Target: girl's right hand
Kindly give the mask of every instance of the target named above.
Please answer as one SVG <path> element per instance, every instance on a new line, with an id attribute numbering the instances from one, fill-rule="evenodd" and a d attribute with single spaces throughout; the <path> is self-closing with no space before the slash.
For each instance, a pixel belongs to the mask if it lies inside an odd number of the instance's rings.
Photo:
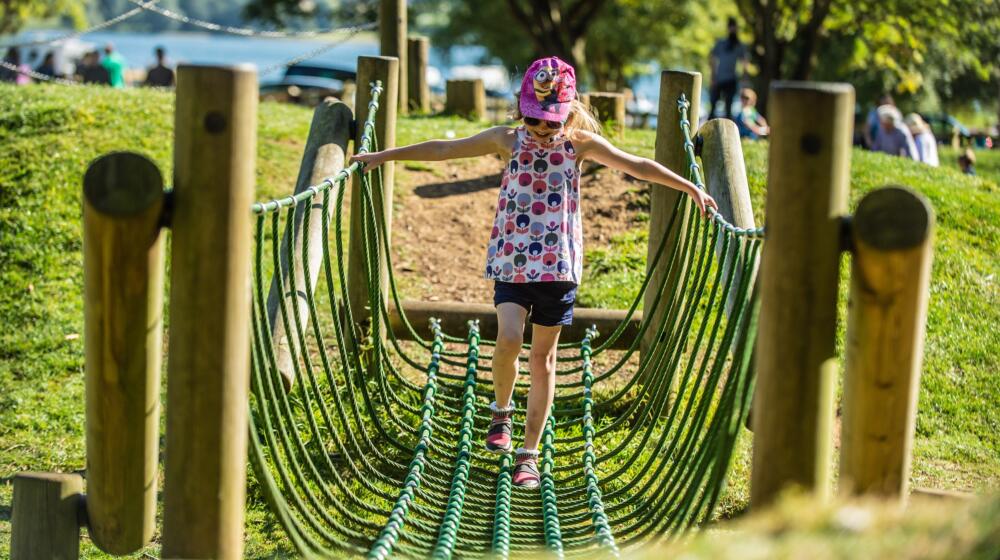
<path id="1" fill-rule="evenodd" d="M 359 161 L 365 165 L 365 170 L 372 170 L 388 160 L 384 151 L 379 152 L 369 152 L 351 155 L 350 164 Z"/>

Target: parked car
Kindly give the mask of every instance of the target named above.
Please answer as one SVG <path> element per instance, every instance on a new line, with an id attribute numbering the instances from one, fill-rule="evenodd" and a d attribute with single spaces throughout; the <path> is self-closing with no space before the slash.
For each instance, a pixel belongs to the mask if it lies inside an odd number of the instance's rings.
<path id="1" fill-rule="evenodd" d="M 260 94 L 262 99 L 317 105 L 323 98 L 331 95 L 339 97 L 345 95 L 345 86 L 355 83 L 357 70 L 320 62 L 308 62 L 289 66 L 280 80 L 265 82 L 260 85 Z M 352 104 L 354 100 L 344 100 Z"/>

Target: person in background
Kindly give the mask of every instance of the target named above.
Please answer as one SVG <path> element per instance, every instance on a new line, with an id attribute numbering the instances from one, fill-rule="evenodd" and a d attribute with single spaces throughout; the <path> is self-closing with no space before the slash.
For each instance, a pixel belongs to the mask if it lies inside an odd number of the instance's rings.
<path id="1" fill-rule="evenodd" d="M 22 62 L 20 50 L 16 47 L 10 47 L 4 59 L 5 65 L 0 67 L 0 81 L 14 83 L 18 85 L 26 85 L 31 83 L 31 79 L 27 73 L 32 68 Z"/>
<path id="2" fill-rule="evenodd" d="M 745 73 L 745 67 L 747 56 L 747 50 L 738 37 L 738 26 L 735 18 L 730 17 L 727 22 L 728 35 L 716 43 L 710 53 L 710 65 L 712 75 L 710 89 L 710 101 L 708 118 L 712 119 L 715 115 L 715 109 L 720 98 L 724 103 L 724 115 L 728 118 L 733 119 L 731 107 L 732 101 L 738 89 L 738 81 L 737 64 L 741 66 L 740 73 Z"/>
<path id="3" fill-rule="evenodd" d="M 80 79 L 84 84 L 110 85 L 110 75 L 107 69 L 100 64 L 100 55 L 98 51 L 89 51 L 84 57 L 78 71 Z"/>
<path id="4" fill-rule="evenodd" d="M 885 93 L 878 98 L 878 102 L 868 113 L 865 124 L 862 131 L 865 145 L 868 149 L 873 149 L 874 142 L 879 132 L 880 126 L 879 118 L 877 112 L 878 108 L 886 105 L 895 106 L 892 95 Z"/>
<path id="5" fill-rule="evenodd" d="M 109 75 L 109 84 L 114 88 L 125 88 L 124 76 L 124 72 L 126 65 L 125 59 L 116 51 L 111 43 L 107 43 L 104 48 L 105 55 L 100 64 L 106 69 Z"/>
<path id="6" fill-rule="evenodd" d="M 44 57 L 42 62 L 35 70 L 36 73 L 55 78 L 60 77 L 55 68 L 55 58 L 53 52 L 49 51 Z"/>
<path id="7" fill-rule="evenodd" d="M 157 62 L 154 66 L 148 69 L 144 85 L 154 87 L 173 87 L 175 80 L 174 70 L 166 65 L 165 47 L 159 46 L 154 49 Z"/>
<path id="8" fill-rule="evenodd" d="M 768 135 L 769 129 L 767 122 L 756 109 L 757 95 L 755 91 L 749 88 L 743 88 L 740 93 L 741 111 L 736 120 L 736 122 L 741 137 L 756 139 Z"/>
<path id="9" fill-rule="evenodd" d="M 975 168 L 976 159 L 974 151 L 970 148 L 966 148 L 962 154 L 958 158 L 958 164 L 963 174 L 974 176 L 976 175 Z"/>
<path id="10" fill-rule="evenodd" d="M 931 131 L 929 126 L 918 113 L 911 113 L 906 117 L 905 121 L 914 139 L 920 161 L 933 167 L 939 167 L 939 160 L 936 139 Z"/>
<path id="11" fill-rule="evenodd" d="M 894 105 L 881 105 L 877 110 L 880 128 L 871 147 L 872 151 L 877 151 L 896 156 L 903 156 L 919 161 L 919 155 L 912 136 L 909 130 L 903 121 L 902 114 Z"/>

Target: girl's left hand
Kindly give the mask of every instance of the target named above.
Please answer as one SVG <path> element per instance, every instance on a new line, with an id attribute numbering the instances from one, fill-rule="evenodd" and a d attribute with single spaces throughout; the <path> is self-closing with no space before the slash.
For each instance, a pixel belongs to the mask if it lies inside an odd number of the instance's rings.
<path id="1" fill-rule="evenodd" d="M 718 211 L 718 205 L 714 199 L 706 192 L 696 187 L 690 192 L 690 195 L 699 209 L 702 215 L 705 216 L 709 207 Z"/>

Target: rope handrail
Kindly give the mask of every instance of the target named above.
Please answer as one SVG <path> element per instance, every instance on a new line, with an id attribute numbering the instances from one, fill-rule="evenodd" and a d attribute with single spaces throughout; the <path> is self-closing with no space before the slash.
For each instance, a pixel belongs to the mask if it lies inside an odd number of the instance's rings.
<path id="1" fill-rule="evenodd" d="M 700 190 L 708 192 L 701 175 L 701 166 L 697 162 L 695 150 L 689 117 L 690 102 L 682 92 L 677 102 L 680 118 L 680 125 L 684 138 L 684 149 L 687 157 L 689 169 L 689 178 Z M 738 236 L 754 239 L 764 239 L 765 226 L 753 228 L 741 228 L 732 224 L 714 208 L 707 208 L 710 218 L 726 230 Z"/>

